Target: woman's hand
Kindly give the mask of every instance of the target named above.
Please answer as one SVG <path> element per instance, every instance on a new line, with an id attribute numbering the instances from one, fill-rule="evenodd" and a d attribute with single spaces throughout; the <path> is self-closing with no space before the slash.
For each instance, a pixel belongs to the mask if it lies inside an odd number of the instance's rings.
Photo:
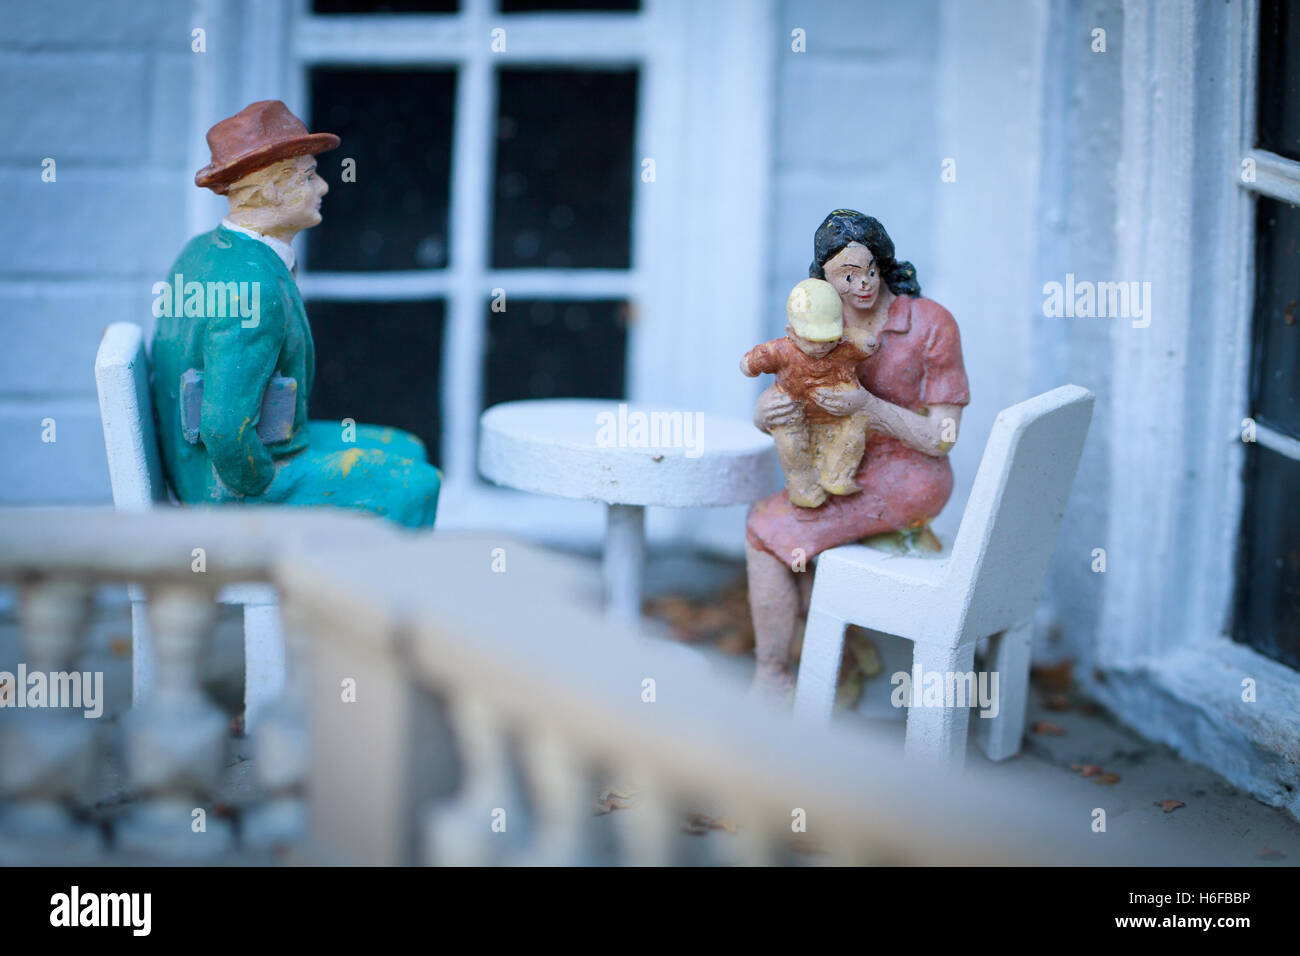
<path id="1" fill-rule="evenodd" d="M 761 431 L 770 434 L 772 427 L 791 425 L 798 422 L 802 413 L 799 403 L 773 385 L 768 387 L 761 395 L 756 405 L 753 420 L 754 426 Z"/>
<path id="2" fill-rule="evenodd" d="M 813 390 L 811 396 L 814 402 L 825 411 L 837 416 L 845 416 L 861 414 L 871 414 L 871 401 L 876 398 L 864 388 L 859 387 L 851 391 L 824 387 Z"/>

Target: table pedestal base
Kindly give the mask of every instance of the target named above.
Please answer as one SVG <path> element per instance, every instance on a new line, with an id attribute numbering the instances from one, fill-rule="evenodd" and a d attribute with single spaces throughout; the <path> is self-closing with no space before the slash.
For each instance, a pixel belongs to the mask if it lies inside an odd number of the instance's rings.
<path id="1" fill-rule="evenodd" d="M 610 620 L 622 622 L 635 622 L 640 619 L 642 594 L 642 575 L 644 563 L 644 505 L 609 504 L 608 508 L 603 561 L 603 572 L 606 600 L 606 614 Z"/>

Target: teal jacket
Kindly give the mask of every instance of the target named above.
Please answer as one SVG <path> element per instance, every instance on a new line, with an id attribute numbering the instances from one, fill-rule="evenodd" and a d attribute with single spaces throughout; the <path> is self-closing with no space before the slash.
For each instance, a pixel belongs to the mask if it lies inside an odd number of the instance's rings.
<path id="1" fill-rule="evenodd" d="M 182 250 L 166 279 L 167 287 L 155 286 L 156 329 L 152 351 L 153 392 L 157 427 L 166 471 L 182 502 L 223 501 L 238 496 L 259 496 L 275 477 L 275 460 L 299 451 L 308 445 L 307 401 L 314 379 L 314 348 L 303 302 L 293 277 L 277 254 L 265 243 L 223 227 L 193 238 Z M 273 374 L 297 380 L 293 425 L 288 440 L 266 446 L 257 434 L 263 395 Z M 191 368 L 204 375 L 198 445 L 186 442 L 181 426 L 181 376 Z M 236 304 L 227 293 L 241 287 L 245 297 Z M 244 286 L 220 286 L 216 283 L 240 283 Z M 178 297 L 173 289 L 178 283 L 182 290 Z"/>

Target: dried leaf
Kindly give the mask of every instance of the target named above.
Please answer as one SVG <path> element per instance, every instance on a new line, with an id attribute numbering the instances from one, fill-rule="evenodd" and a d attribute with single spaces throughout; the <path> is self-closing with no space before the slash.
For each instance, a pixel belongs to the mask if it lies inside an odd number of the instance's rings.
<path id="1" fill-rule="evenodd" d="M 1098 775 L 1094 782 L 1100 785 L 1113 785 L 1121 780 L 1121 775 L 1109 772 Z"/>
<path id="2" fill-rule="evenodd" d="M 637 796 L 640 792 L 638 786 L 630 785 L 616 785 L 602 789 L 599 794 L 598 799 L 602 801 L 613 798 L 618 799 L 629 799 Z"/>
<path id="3" fill-rule="evenodd" d="M 1072 671 L 1073 661 L 1066 660 L 1053 665 L 1041 665 L 1031 668 L 1031 680 L 1045 691 L 1053 693 L 1066 693 L 1072 688 Z"/>
<path id="4" fill-rule="evenodd" d="M 594 815 L 603 815 L 615 810 L 630 809 L 636 806 L 635 801 L 623 799 L 615 797 L 611 797 L 603 800 L 598 800 L 594 805 Z"/>
<path id="5" fill-rule="evenodd" d="M 1038 720 L 1031 726 L 1031 730 L 1034 734 L 1060 736 L 1065 735 L 1066 731 L 1062 728 L 1050 722 L 1043 720 Z"/>
<path id="6" fill-rule="evenodd" d="M 824 847 L 821 841 L 810 837 L 805 834 L 800 834 L 793 837 L 791 841 L 790 848 L 792 852 L 809 855 L 820 855 L 827 852 Z"/>
<path id="7" fill-rule="evenodd" d="M 1162 808 L 1165 813 L 1169 813 L 1178 808 L 1186 806 L 1183 802 L 1173 799 L 1166 799 L 1154 802 L 1154 805 Z"/>
<path id="8" fill-rule="evenodd" d="M 1083 765 L 1071 764 L 1071 769 L 1081 773 L 1085 777 L 1094 777 L 1104 772 L 1100 766 L 1091 764 Z"/>
<path id="9" fill-rule="evenodd" d="M 683 825 L 682 829 L 686 832 L 693 835 L 702 835 L 708 832 L 710 828 L 711 818 L 705 815 L 697 813 L 688 813 L 687 818 Z"/>
<path id="10" fill-rule="evenodd" d="M 132 640 L 128 637 L 118 637 L 110 640 L 108 644 L 109 651 L 115 656 L 121 658 L 125 658 L 130 656 L 132 648 Z"/>
<path id="11" fill-rule="evenodd" d="M 1272 849 L 1267 846 L 1265 846 L 1258 855 L 1258 859 L 1286 859 L 1286 854 L 1280 851 Z"/>
<path id="12" fill-rule="evenodd" d="M 1062 711 L 1069 710 L 1071 706 L 1071 702 L 1069 696 L 1063 693 L 1054 693 L 1047 696 L 1044 702 L 1045 708 L 1052 711 Z"/>

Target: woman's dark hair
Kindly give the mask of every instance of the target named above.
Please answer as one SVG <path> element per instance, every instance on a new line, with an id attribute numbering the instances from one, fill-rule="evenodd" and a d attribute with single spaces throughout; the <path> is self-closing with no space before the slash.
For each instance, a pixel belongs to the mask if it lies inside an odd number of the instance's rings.
<path id="1" fill-rule="evenodd" d="M 921 291 L 915 268 L 910 262 L 896 260 L 894 244 L 882 224 L 876 219 L 854 210 L 836 209 L 827 215 L 814 235 L 814 258 L 809 269 L 809 277 L 825 279 L 824 265 L 852 242 L 860 243 L 869 249 L 888 288 L 896 295 L 919 296 Z"/>

